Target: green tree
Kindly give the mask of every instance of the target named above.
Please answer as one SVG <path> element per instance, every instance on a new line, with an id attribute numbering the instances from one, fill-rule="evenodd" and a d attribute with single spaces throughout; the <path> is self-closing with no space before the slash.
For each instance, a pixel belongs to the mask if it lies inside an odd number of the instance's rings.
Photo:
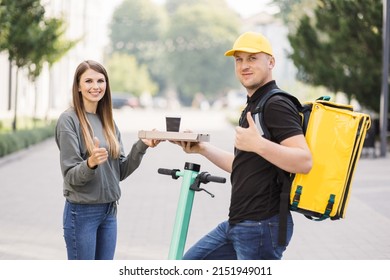
<path id="1" fill-rule="evenodd" d="M 145 91 L 153 95 L 157 92 L 157 86 L 151 79 L 148 71 L 146 65 L 138 65 L 136 58 L 127 54 L 119 53 L 114 53 L 107 62 L 107 68 L 109 72 L 110 78 L 110 84 L 112 91 L 121 92 L 128 92 L 133 94 L 136 96 L 141 96 Z"/>
<path id="2" fill-rule="evenodd" d="M 18 78 L 20 69 L 28 65 L 31 61 L 32 54 L 36 43 L 35 38 L 32 36 L 36 34 L 37 24 L 44 15 L 44 9 L 37 0 L 22 0 L 17 3 L 11 0 L 2 0 L 7 9 L 8 16 L 7 17 L 7 28 L 4 32 L 3 43 L 2 49 L 7 49 L 11 67 L 13 63 L 17 68 L 16 75 L 14 109 L 14 117 L 12 127 L 14 131 L 17 129 L 18 101 Z"/>
<path id="3" fill-rule="evenodd" d="M 51 65 L 68 50 L 72 47 L 75 42 L 69 42 L 61 39 L 64 32 L 62 20 L 54 19 L 45 19 L 45 8 L 40 4 L 40 0 L 21 0 L 17 1 L 9 0 L 1 0 L 1 12 L 4 17 L 0 22 L 1 26 L 0 43 L 0 50 L 6 50 L 8 53 L 10 65 L 14 64 L 17 68 L 16 75 L 17 82 L 20 69 L 26 67 L 29 73 L 29 77 L 32 81 L 40 74 L 44 62 L 47 61 Z M 18 95 L 18 84 L 16 81 L 15 96 L 15 102 L 13 128 L 16 131 Z M 6 12 L 3 12 L 3 7 L 5 7 Z"/>
<path id="4" fill-rule="evenodd" d="M 170 74 L 171 81 L 176 87 L 182 100 L 186 102 L 190 102 L 195 94 L 199 92 L 210 98 L 214 97 L 225 89 L 238 84 L 234 76 L 234 68 L 232 60 L 224 56 L 224 52 L 231 47 L 233 42 L 239 32 L 240 22 L 238 16 L 231 10 L 227 6 L 225 2 L 221 0 L 207 1 L 186 1 L 170 0 L 166 4 L 170 9 L 170 26 L 166 40 L 171 43 L 170 47 L 166 55 L 167 63 L 167 70 Z"/>
<path id="5" fill-rule="evenodd" d="M 120 52 L 134 55 L 140 65 L 147 65 L 152 79 L 157 82 L 161 91 L 169 91 L 173 89 L 178 92 L 181 99 L 187 103 L 191 102 L 194 93 L 200 92 L 210 97 L 214 96 L 229 87 L 238 85 L 234 75 L 232 59 L 224 57 L 224 53 L 232 44 L 239 32 L 240 24 L 238 15 L 229 8 L 224 0 L 200 0 L 196 1 L 184 0 L 167 0 L 163 9 L 149 0 L 126 0 L 115 10 L 111 26 L 111 52 Z"/>
<path id="6" fill-rule="evenodd" d="M 312 85 L 321 85 L 334 92 L 344 92 L 349 99 L 355 98 L 361 104 L 367 108 L 377 112 L 379 111 L 381 84 L 382 34 L 382 0 L 319 0 L 313 18 L 307 15 L 302 17 L 295 34 L 290 34 L 289 39 L 293 50 L 291 57 L 298 70 L 298 79 Z"/>
<path id="7" fill-rule="evenodd" d="M 60 18 L 44 18 L 36 25 L 31 26 L 31 33 L 34 40 L 34 49 L 29 53 L 30 57 L 29 58 L 30 62 L 27 66 L 30 80 L 34 82 L 41 72 L 44 63 L 48 63 L 50 68 L 55 62 L 60 60 L 65 54 L 79 42 L 79 40 L 69 40 L 65 39 L 66 25 L 64 20 Z"/>
<path id="8" fill-rule="evenodd" d="M 294 32 L 298 25 L 301 18 L 306 15 L 309 16 L 313 16 L 315 9 L 317 5 L 317 1 L 309 0 L 273 0 L 270 5 L 279 7 L 279 13 L 277 14 L 289 28 L 290 32 Z"/>
<path id="9" fill-rule="evenodd" d="M 162 53 L 164 49 L 163 40 L 166 29 L 168 19 L 164 9 L 150 0 L 125 0 L 115 9 L 110 26 L 110 54 L 117 52 L 128 54 L 135 57 L 139 64 L 143 65 L 147 65 L 150 74 L 153 80 L 157 81 L 160 87 L 165 87 L 166 74 L 165 67 L 162 61 Z"/>
<path id="10" fill-rule="evenodd" d="M 135 56 L 140 63 L 150 62 L 154 57 L 156 49 L 166 30 L 166 16 L 164 10 L 150 0 L 125 0 L 115 9 L 110 25 L 111 33 L 110 31 L 111 48 L 112 52 L 121 52 L 130 54 Z"/>
<path id="11" fill-rule="evenodd" d="M 0 0 L 0 53 L 6 49 L 7 45 L 7 38 L 9 31 L 9 12 L 8 14 L 6 3 L 2 0 Z M 11 81 L 9 83 L 8 104 L 8 108 L 10 111 L 11 107 L 11 98 L 12 98 L 10 86 L 11 85 Z M 9 72 L 11 72 L 12 68 L 10 62 L 9 67 Z"/>
<path id="12" fill-rule="evenodd" d="M 8 30 L 7 25 L 7 8 L 3 0 L 0 0 L 0 51 L 2 51 L 2 46 L 6 45 L 5 44 L 6 33 L 4 32 Z"/>
<path id="13" fill-rule="evenodd" d="M 34 33 L 33 37 L 35 38 L 34 50 L 29 54 L 31 55 L 29 64 L 27 65 L 28 71 L 28 79 L 33 82 L 35 87 L 34 119 L 36 120 L 37 102 L 39 94 L 37 90 L 36 80 L 41 74 L 44 64 L 47 63 L 49 68 L 56 62 L 60 60 L 67 52 L 77 44 L 78 40 L 69 40 L 65 39 L 66 25 L 64 20 L 60 18 L 47 18 L 43 19 L 44 24 L 37 25 L 33 29 Z"/>

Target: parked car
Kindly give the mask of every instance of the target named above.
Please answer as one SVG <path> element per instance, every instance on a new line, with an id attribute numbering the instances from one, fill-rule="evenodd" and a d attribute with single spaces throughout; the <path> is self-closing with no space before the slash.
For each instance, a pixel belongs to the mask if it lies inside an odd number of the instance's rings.
<path id="1" fill-rule="evenodd" d="M 112 105 L 114 109 L 120 109 L 124 107 L 138 108 L 140 106 L 138 98 L 132 95 L 126 94 L 121 95 L 119 94 L 114 94 L 116 95 L 112 95 Z"/>

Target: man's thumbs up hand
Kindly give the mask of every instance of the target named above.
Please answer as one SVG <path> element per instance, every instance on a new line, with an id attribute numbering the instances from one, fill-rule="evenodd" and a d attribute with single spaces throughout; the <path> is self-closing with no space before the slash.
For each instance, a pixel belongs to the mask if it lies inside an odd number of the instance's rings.
<path id="1" fill-rule="evenodd" d="M 264 139 L 260 134 L 252 117 L 251 112 L 247 112 L 247 115 L 246 115 L 249 126 L 248 128 L 236 127 L 235 147 L 238 149 L 243 151 L 254 152 L 260 144 L 263 139 L 264 141 Z"/>

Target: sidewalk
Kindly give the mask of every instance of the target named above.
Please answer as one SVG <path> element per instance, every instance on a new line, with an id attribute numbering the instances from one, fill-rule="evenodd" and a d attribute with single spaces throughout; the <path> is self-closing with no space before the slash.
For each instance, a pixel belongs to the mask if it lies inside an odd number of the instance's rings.
<path id="1" fill-rule="evenodd" d="M 369 159 L 363 158 L 359 161 L 352 184 L 352 188 L 345 219 L 342 219 L 334 221 L 328 220 L 320 222 L 310 221 L 301 215 L 295 214 L 295 230 L 293 240 L 285 255 L 285 259 L 335 259 L 368 260 L 390 259 L 390 218 L 389 214 L 390 208 L 390 157 L 385 158 Z"/>
<path id="2" fill-rule="evenodd" d="M 66 252 L 62 234 L 62 213 L 64 201 L 62 194 L 62 179 L 59 167 L 59 154 L 53 138 L 14 155 L 0 159 L 0 225 L 0 260 L 66 260 Z M 295 230 L 290 246 L 283 257 L 287 260 L 390 260 L 390 155 L 385 158 L 360 158 L 354 177 L 351 194 L 345 220 L 314 222 L 294 212 Z M 157 168 L 174 168 L 183 169 L 185 162 L 201 164 L 201 171 L 207 171 L 213 175 L 229 178 L 229 174 L 223 172 L 198 155 L 185 155 L 178 146 L 168 143 L 161 143 L 157 148 L 148 150 L 139 169 L 122 183 L 122 196 L 118 210 L 118 238 L 116 260 L 160 260 L 167 259 L 181 181 L 157 174 Z M 215 195 L 215 199 L 203 192 L 196 193 L 186 246 L 191 245 L 213 227 L 226 218 L 230 197 L 230 184 L 209 184 L 205 187 Z M 226 125 L 208 126 L 206 122 L 210 116 L 206 113 L 197 115 L 197 122 L 204 123 L 203 129 L 210 133 L 212 143 L 226 150 L 232 150 L 234 130 Z M 137 128 L 122 131 L 126 153 L 137 138 Z M 125 114 L 125 119 L 139 119 L 138 115 L 129 114 Z M 126 125 L 127 121 L 123 120 L 119 124 Z M 162 115 L 154 117 L 161 119 Z"/>

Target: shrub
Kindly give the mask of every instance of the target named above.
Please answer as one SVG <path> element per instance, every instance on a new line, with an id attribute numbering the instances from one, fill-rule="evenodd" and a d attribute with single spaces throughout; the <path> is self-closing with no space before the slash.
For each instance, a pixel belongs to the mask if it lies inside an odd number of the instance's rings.
<path id="1" fill-rule="evenodd" d="M 51 123 L 45 126 L 35 128 L 31 129 L 18 130 L 14 132 L 0 133 L 0 157 L 7 155 L 26 148 L 30 146 L 38 143 L 50 137 L 54 136 L 55 130 L 55 122 L 51 122 Z"/>

